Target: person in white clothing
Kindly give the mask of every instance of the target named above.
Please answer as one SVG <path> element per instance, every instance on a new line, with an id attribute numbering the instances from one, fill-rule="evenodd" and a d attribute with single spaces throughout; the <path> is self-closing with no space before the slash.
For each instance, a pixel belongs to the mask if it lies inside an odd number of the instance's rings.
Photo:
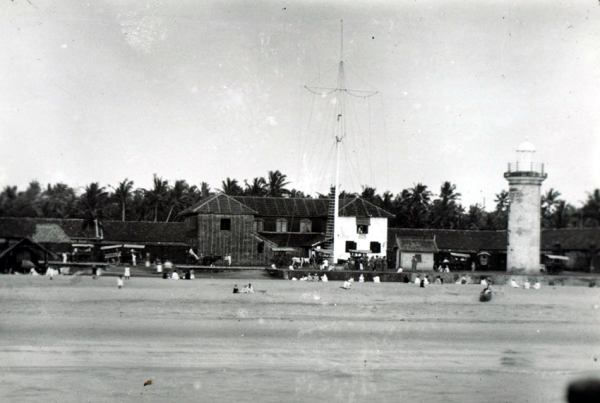
<path id="1" fill-rule="evenodd" d="M 510 282 L 510 286 L 513 288 L 520 288 L 520 286 L 516 283 L 515 279 L 511 279 Z"/>
<path id="2" fill-rule="evenodd" d="M 530 283 L 528 279 L 526 279 L 524 283 L 524 289 L 530 289 Z"/>
<path id="3" fill-rule="evenodd" d="M 350 282 L 346 280 L 347 281 L 344 281 L 342 288 L 346 289 L 350 289 L 351 288 L 351 284 Z"/>
<path id="4" fill-rule="evenodd" d="M 536 281 L 532 287 L 533 288 L 537 290 L 539 290 L 541 287 L 541 285 L 539 281 Z"/>
<path id="5" fill-rule="evenodd" d="M 359 282 L 362 283 L 364 282 L 364 277 L 362 273 L 359 277 Z"/>
<path id="6" fill-rule="evenodd" d="M 179 273 L 178 275 L 177 271 L 173 271 L 172 276 L 171 274 L 171 279 L 175 280 L 179 280 L 180 278 Z"/>
<path id="7" fill-rule="evenodd" d="M 124 270 L 124 278 L 128 280 L 129 278 L 130 280 L 130 267 L 128 266 L 126 266 Z"/>
<path id="8" fill-rule="evenodd" d="M 132 260 L 132 265 L 135 266 L 137 265 L 137 258 L 136 254 L 134 250 L 131 250 Z"/>
<path id="9" fill-rule="evenodd" d="M 421 280 L 419 276 L 417 276 L 414 281 L 415 286 L 416 285 L 420 285 L 421 284 Z"/>
<path id="10" fill-rule="evenodd" d="M 328 282 L 328 278 L 326 274 L 323 274 L 322 278 L 321 276 L 321 281 L 324 282 Z"/>
<path id="11" fill-rule="evenodd" d="M 117 285 L 119 290 L 120 289 L 122 288 L 124 283 L 123 281 L 123 277 L 121 274 L 117 280 Z"/>

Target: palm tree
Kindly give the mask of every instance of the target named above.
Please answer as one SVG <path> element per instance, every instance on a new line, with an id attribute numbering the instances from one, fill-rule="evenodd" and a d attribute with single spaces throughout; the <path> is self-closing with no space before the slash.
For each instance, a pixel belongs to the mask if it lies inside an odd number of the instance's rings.
<path id="1" fill-rule="evenodd" d="M 128 201 L 132 198 L 133 192 L 133 188 L 134 182 L 129 180 L 126 178 L 121 182 L 119 182 L 116 188 L 112 188 L 115 190 L 114 198 L 117 200 L 121 207 L 121 218 L 123 222 L 125 221 L 126 205 Z"/>
<path id="2" fill-rule="evenodd" d="M 556 207 L 560 202 L 559 198 L 561 194 L 560 192 L 556 191 L 551 187 L 541 198 L 541 212 L 542 226 L 545 228 L 552 228 L 553 217 Z"/>
<path id="3" fill-rule="evenodd" d="M 213 194 L 211 191 L 210 185 L 206 182 L 202 182 L 200 188 L 201 197 L 204 198 L 205 198 Z"/>
<path id="4" fill-rule="evenodd" d="M 248 183 L 245 179 L 245 187 L 244 194 L 248 196 L 265 196 L 267 192 L 267 186 L 266 182 L 264 178 L 254 178 L 252 182 Z"/>
<path id="5" fill-rule="evenodd" d="M 164 204 L 168 197 L 169 186 L 167 180 L 164 180 L 155 173 L 153 176 L 153 189 L 148 191 L 147 189 L 145 192 L 145 197 L 149 204 L 154 207 L 154 222 L 158 222 L 158 214 L 159 206 Z"/>
<path id="6" fill-rule="evenodd" d="M 222 181 L 222 192 L 226 194 L 227 195 L 234 196 L 241 195 L 243 192 L 242 188 L 239 185 L 237 179 L 230 179 L 229 177 L 224 181 Z"/>
<path id="7" fill-rule="evenodd" d="M 592 193 L 588 193 L 588 198 L 585 203 L 581 209 L 581 213 L 584 219 L 584 223 L 583 224 L 587 227 L 596 227 L 600 226 L 600 189 L 595 189 Z"/>
<path id="8" fill-rule="evenodd" d="M 280 197 L 284 194 L 288 194 L 289 190 L 284 187 L 290 183 L 286 181 L 287 176 L 283 174 L 279 170 L 275 171 L 268 171 L 268 179 L 266 180 L 267 186 L 267 195 L 271 197 Z"/>
<path id="9" fill-rule="evenodd" d="M 93 182 L 85 187 L 84 193 L 80 197 L 80 210 L 83 216 L 83 229 L 88 230 L 89 233 L 90 228 L 102 229 L 102 221 L 104 217 L 104 208 L 108 194 L 105 190 L 105 188 L 100 186 L 98 182 Z"/>
<path id="10" fill-rule="evenodd" d="M 377 205 L 381 205 L 381 200 L 382 202 L 381 196 L 378 195 L 375 188 L 364 185 L 361 186 L 363 190 L 360 195 L 361 198 Z"/>
<path id="11" fill-rule="evenodd" d="M 439 198 L 434 201 L 432 209 L 432 218 L 431 222 L 434 227 L 439 228 L 451 228 L 455 227 L 458 216 L 458 206 L 457 202 L 460 198 L 461 194 L 456 192 L 456 186 L 449 181 L 445 181 L 440 188 L 440 193 Z"/>
<path id="12" fill-rule="evenodd" d="M 170 218 L 172 213 L 175 211 L 176 214 L 184 210 L 189 204 L 191 198 L 189 192 L 190 188 L 185 180 L 177 180 L 169 191 L 168 197 L 168 201 L 171 206 L 167 217 L 165 222 L 168 222 Z"/>
<path id="13" fill-rule="evenodd" d="M 420 183 L 418 183 L 408 190 L 406 198 L 401 200 L 400 203 L 407 203 L 407 226 L 413 228 L 426 228 L 428 217 L 431 193 L 427 188 L 427 186 Z"/>
<path id="14" fill-rule="evenodd" d="M 508 191 L 504 190 L 503 189 L 500 193 L 495 195 L 496 210 L 497 212 L 501 211 L 503 212 L 507 211 L 510 203 L 510 195 Z"/>
<path id="15" fill-rule="evenodd" d="M 63 183 L 58 183 L 54 185 L 48 184 L 46 189 L 42 193 L 42 209 L 44 217 L 53 218 L 67 218 L 71 216 L 73 212 L 77 198 L 74 189 Z"/>
<path id="16" fill-rule="evenodd" d="M 17 186 L 5 186 L 3 190 L 0 194 L 0 216 L 14 216 L 14 207 L 16 200 L 18 196 L 18 190 Z"/>

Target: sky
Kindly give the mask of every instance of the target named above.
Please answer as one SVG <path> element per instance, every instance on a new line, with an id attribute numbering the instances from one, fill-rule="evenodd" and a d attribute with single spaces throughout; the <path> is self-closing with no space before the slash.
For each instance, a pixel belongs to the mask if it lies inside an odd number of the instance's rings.
<path id="1" fill-rule="evenodd" d="M 337 107 L 343 104 L 344 137 L 340 149 L 340 186 L 350 192 L 360 192 L 364 185 L 396 194 L 421 182 L 436 194 L 444 181 L 455 183 L 465 205 L 479 203 L 493 209 L 495 195 L 509 186 L 503 176 L 508 163 L 516 161 L 516 148 L 527 139 L 536 146 L 535 160 L 544 163 L 548 177 L 541 190 L 557 189 L 568 202 L 579 207 L 589 193 L 600 186 L 600 31 L 600 4 L 597 0 L 439 1 L 358 0 L 352 1 L 146 0 L 61 1 L 17 0 L 0 4 L 0 189 L 10 184 L 24 190 L 32 179 L 45 184 L 63 182 L 80 190 L 91 182 L 115 186 L 127 177 L 138 187 L 151 188 L 153 173 L 171 182 L 182 178 L 198 186 L 203 180 L 217 189 L 228 176 L 243 184 L 277 169 L 286 175 L 292 187 L 310 194 L 324 193 L 335 180 L 335 133 L 340 127 Z M 347 96 L 348 92 L 309 91 L 305 87 L 340 88 L 336 82 L 340 60 L 344 60 L 345 88 L 377 92 L 368 98 Z"/>

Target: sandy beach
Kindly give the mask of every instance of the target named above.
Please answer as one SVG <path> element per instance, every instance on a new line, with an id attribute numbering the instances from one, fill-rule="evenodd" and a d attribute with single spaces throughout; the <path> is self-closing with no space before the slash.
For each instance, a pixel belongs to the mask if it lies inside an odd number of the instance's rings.
<path id="1" fill-rule="evenodd" d="M 51 281 L 47 277 L 4 276 L 0 278 L 0 402 L 164 402 L 168 401 L 347 402 L 564 402 L 565 387 L 571 380 L 600 373 L 600 288 L 547 286 L 535 291 L 498 286 L 491 302 L 478 302 L 479 285 L 431 285 L 425 289 L 401 283 L 355 283 L 351 291 L 340 288 L 341 282 L 316 283 L 265 279 L 250 280 L 203 278 L 188 282 L 134 277 L 118 290 L 115 277 L 59 276 Z M 242 286 L 249 281 L 253 283 L 255 294 L 232 294 L 233 285 Z"/>

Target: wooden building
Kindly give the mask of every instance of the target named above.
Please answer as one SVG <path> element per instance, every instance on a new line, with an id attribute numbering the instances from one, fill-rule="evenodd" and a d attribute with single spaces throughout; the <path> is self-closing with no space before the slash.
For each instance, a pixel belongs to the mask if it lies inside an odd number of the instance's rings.
<path id="1" fill-rule="evenodd" d="M 270 265 L 280 251 L 285 251 L 294 257 L 309 257 L 311 249 L 326 243 L 327 229 L 332 198 L 313 199 L 309 198 L 289 198 L 234 196 L 219 194 L 204 199 L 181 213 L 185 218 L 187 243 L 193 247 L 197 254 L 222 256 L 231 255 L 233 265 Z M 359 242 L 381 245 L 381 249 L 373 253 L 385 256 L 387 239 L 387 220 L 391 214 L 376 206 L 357 197 L 340 199 L 339 215 L 341 220 L 349 221 L 348 229 L 343 231 L 339 240 L 347 249 L 349 242 L 355 246 Z M 373 230 L 370 235 L 359 233 L 358 219 L 362 228 L 371 226 Z"/>
<path id="2" fill-rule="evenodd" d="M 0 221 L 0 247 L 4 243 L 7 247 L 27 237 L 50 251 L 59 255 L 63 253 L 72 254 L 76 246 L 82 244 L 91 246 L 87 260 L 96 261 L 103 261 L 104 257 L 100 248 L 112 245 L 136 245 L 143 246 L 143 251 L 138 253 L 138 265 L 149 254 L 151 261 L 169 259 L 175 262 L 185 263 L 187 254 L 188 246 L 185 240 L 185 227 L 183 223 L 132 222 L 112 221 L 104 221 L 98 231 L 94 228 L 85 228 L 83 219 L 14 218 L 2 217 Z M 131 262 L 131 255 L 122 256 L 124 261 Z"/>

